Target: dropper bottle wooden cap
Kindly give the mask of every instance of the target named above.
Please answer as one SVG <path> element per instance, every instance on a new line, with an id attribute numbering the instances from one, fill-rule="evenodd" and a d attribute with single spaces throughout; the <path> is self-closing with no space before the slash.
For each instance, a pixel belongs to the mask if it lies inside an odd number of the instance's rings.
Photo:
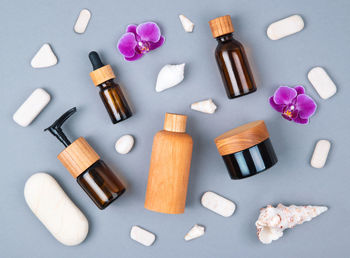
<path id="1" fill-rule="evenodd" d="M 234 32 L 234 27 L 233 27 L 230 15 L 226 15 L 224 16 L 218 17 L 209 21 L 209 24 L 213 37 L 216 38 L 220 36 Z"/>
<path id="2" fill-rule="evenodd" d="M 94 71 L 90 72 L 90 76 L 95 86 L 97 86 L 111 79 L 117 78 L 116 77 L 110 65 L 104 65 L 101 61 L 97 53 L 98 52 L 93 51 L 89 53 L 89 58 L 93 66 Z"/>
<path id="3" fill-rule="evenodd" d="M 185 115 L 176 114 L 172 113 L 166 113 L 165 116 L 164 126 L 164 130 L 174 132 L 184 133 L 186 132 L 186 128 L 187 116 Z"/>

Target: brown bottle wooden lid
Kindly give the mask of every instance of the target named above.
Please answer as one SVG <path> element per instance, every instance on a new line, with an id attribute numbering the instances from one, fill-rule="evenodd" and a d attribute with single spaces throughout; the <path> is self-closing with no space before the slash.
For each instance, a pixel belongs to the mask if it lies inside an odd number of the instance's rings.
<path id="1" fill-rule="evenodd" d="M 209 25 L 211 29 L 213 37 L 216 38 L 220 36 L 234 32 L 234 27 L 233 27 L 230 15 L 226 15 L 224 16 L 218 17 L 209 21 Z"/>
<path id="2" fill-rule="evenodd" d="M 106 65 L 102 67 L 91 72 L 90 71 L 90 76 L 95 86 L 97 86 L 111 79 L 117 78 L 116 77 L 110 65 Z"/>
<path id="3" fill-rule="evenodd" d="M 187 116 L 185 115 L 176 114 L 170 113 L 166 113 L 165 116 L 164 126 L 164 130 L 169 131 L 175 132 L 179 132 L 183 133 L 186 132 L 186 126 Z"/>
<path id="4" fill-rule="evenodd" d="M 269 138 L 269 134 L 265 124 L 263 120 L 258 120 L 241 126 L 233 129 L 219 136 L 214 140 L 216 145 L 219 152 L 222 156 L 242 151 L 260 143 Z"/>
<path id="5" fill-rule="evenodd" d="M 82 136 L 76 140 L 60 153 L 57 157 L 66 168 L 71 174 L 75 179 L 88 168 L 93 164 L 101 158 L 99 156 Z"/>

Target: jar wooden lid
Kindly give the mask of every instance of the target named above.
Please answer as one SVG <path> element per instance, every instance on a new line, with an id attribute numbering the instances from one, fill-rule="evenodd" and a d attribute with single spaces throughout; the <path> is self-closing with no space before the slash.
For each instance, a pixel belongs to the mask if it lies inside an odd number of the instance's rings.
<path id="1" fill-rule="evenodd" d="M 97 86 L 111 79 L 117 78 L 116 77 L 110 65 L 106 65 L 102 67 L 91 72 L 90 71 L 90 76 L 95 86 Z"/>
<path id="2" fill-rule="evenodd" d="M 220 36 L 234 32 L 234 27 L 233 27 L 230 15 L 226 15 L 224 16 L 218 17 L 209 21 L 209 24 L 213 37 L 216 38 Z"/>
<path id="3" fill-rule="evenodd" d="M 93 164 L 101 158 L 99 156 L 82 136 L 76 140 L 60 153 L 57 157 L 66 168 L 71 174 L 75 179 L 88 168 Z"/>
<path id="4" fill-rule="evenodd" d="M 164 130 L 174 132 L 178 132 L 182 133 L 186 132 L 186 128 L 187 116 L 185 115 L 169 113 L 166 113 L 165 116 L 164 126 Z"/>
<path id="5" fill-rule="evenodd" d="M 263 120 L 258 120 L 241 126 L 233 129 L 219 136 L 214 140 L 218 150 L 221 156 L 222 156 L 242 151 L 260 143 L 269 138 L 269 134 L 265 124 Z"/>

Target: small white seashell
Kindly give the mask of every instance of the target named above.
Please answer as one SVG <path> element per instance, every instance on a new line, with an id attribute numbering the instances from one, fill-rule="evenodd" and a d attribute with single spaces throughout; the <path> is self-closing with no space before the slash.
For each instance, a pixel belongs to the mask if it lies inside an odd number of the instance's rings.
<path id="1" fill-rule="evenodd" d="M 34 68 L 43 68 L 53 66 L 57 64 L 57 58 L 53 52 L 49 44 L 45 43 L 39 50 L 36 54 L 31 61 L 31 66 Z"/>
<path id="2" fill-rule="evenodd" d="M 151 246 L 154 242 L 156 237 L 154 236 L 156 235 L 138 226 L 134 226 L 131 228 L 130 235 L 131 239 L 135 240 L 136 241 L 145 246 Z"/>
<path id="3" fill-rule="evenodd" d="M 192 32 L 194 27 L 194 23 L 185 16 L 181 14 L 182 15 L 179 15 L 180 20 L 185 31 L 188 32 Z"/>
<path id="4" fill-rule="evenodd" d="M 217 108 L 217 107 L 213 101 L 211 100 L 213 99 L 209 99 L 194 103 L 191 105 L 191 109 L 201 112 L 211 114 L 213 114 Z"/>
<path id="5" fill-rule="evenodd" d="M 91 17 L 91 14 L 89 10 L 85 9 L 81 10 L 81 11 L 77 20 L 74 27 L 74 31 L 79 34 L 80 34 L 84 33 L 86 29 L 88 24 Z"/>
<path id="6" fill-rule="evenodd" d="M 326 162 L 329 152 L 331 145 L 330 141 L 326 140 L 319 140 L 316 145 L 311 159 L 311 166 L 315 168 L 323 168 Z"/>
<path id="7" fill-rule="evenodd" d="M 125 135 L 121 137 L 116 141 L 115 147 L 116 151 L 121 154 L 126 154 L 130 152 L 134 144 L 134 140 L 133 136 L 129 135 Z"/>
<path id="8" fill-rule="evenodd" d="M 270 25 L 267 30 L 267 36 L 272 40 L 277 40 L 296 33 L 300 31 L 304 28 L 304 22 L 301 16 L 299 15 L 293 15 L 275 22 Z"/>
<path id="9" fill-rule="evenodd" d="M 208 192 L 204 193 L 201 199 L 201 204 L 206 208 L 220 215 L 226 217 L 228 217 L 232 216 L 235 210 L 236 206 L 232 201 L 225 198 L 213 192 Z"/>
<path id="10" fill-rule="evenodd" d="M 187 241 L 200 237 L 203 235 L 204 235 L 205 231 L 205 227 L 203 226 L 197 225 L 197 224 L 193 226 L 190 230 L 185 236 L 184 239 Z"/>
<path id="11" fill-rule="evenodd" d="M 180 83 L 184 78 L 184 73 L 185 63 L 177 65 L 171 65 L 169 64 L 164 66 L 160 71 L 157 78 L 156 87 L 156 92 L 160 92 L 176 85 Z"/>
<path id="12" fill-rule="evenodd" d="M 257 233 L 259 239 L 262 243 L 266 244 L 270 244 L 274 240 L 276 240 L 283 236 L 283 232 L 285 229 L 292 228 L 297 225 L 311 220 L 324 212 L 328 210 L 328 208 L 324 206 L 298 206 L 292 205 L 287 207 L 279 203 L 276 208 L 270 205 L 260 210 L 260 214 L 258 220 L 256 221 Z"/>

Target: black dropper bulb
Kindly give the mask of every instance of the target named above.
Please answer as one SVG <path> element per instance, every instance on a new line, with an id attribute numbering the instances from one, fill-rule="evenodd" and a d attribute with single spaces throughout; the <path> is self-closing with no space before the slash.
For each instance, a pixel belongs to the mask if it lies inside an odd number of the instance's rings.
<path id="1" fill-rule="evenodd" d="M 104 65 L 101 60 L 97 52 L 93 51 L 89 53 L 89 58 L 94 70 L 98 69 L 104 66 Z"/>
<path id="2" fill-rule="evenodd" d="M 62 130 L 61 127 L 66 120 L 72 115 L 76 112 L 76 107 L 74 107 L 72 108 L 66 112 L 60 117 L 49 127 L 45 129 L 44 130 L 44 131 L 48 131 L 52 134 L 66 147 L 68 147 L 71 143 Z"/>

